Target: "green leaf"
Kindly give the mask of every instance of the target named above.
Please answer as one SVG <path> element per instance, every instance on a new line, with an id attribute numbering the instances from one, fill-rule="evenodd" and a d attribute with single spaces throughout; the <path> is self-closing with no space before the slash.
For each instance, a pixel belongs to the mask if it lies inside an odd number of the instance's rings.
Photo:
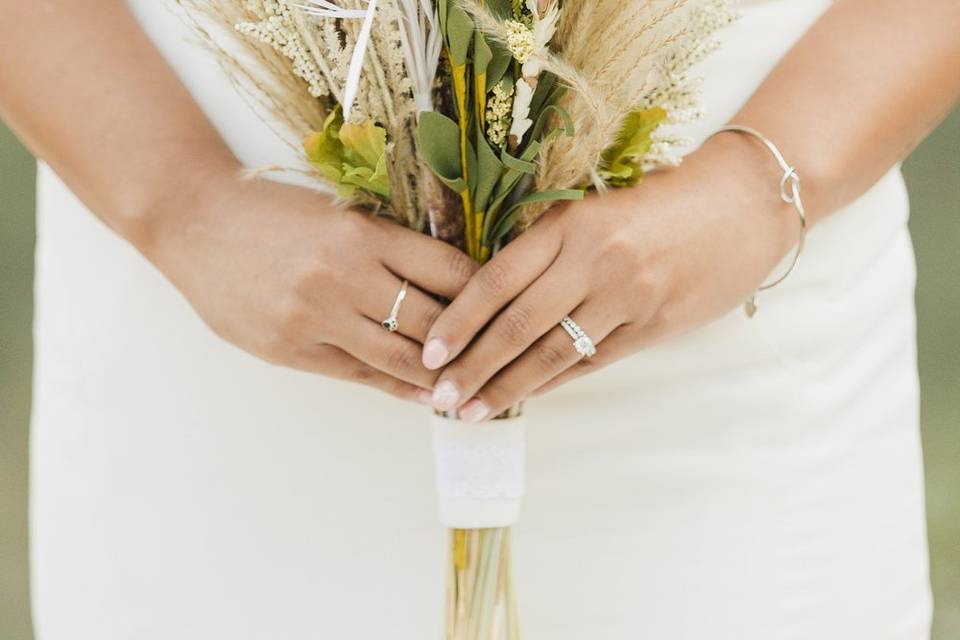
<path id="1" fill-rule="evenodd" d="M 650 150 L 652 145 L 652 134 L 666 121 L 668 116 L 665 110 L 659 107 L 655 107 L 629 113 L 614 145 L 604 152 L 598 174 L 610 185 L 616 187 L 635 186 L 643 177 L 642 160 Z"/>
<path id="2" fill-rule="evenodd" d="M 572 138 L 575 134 L 575 127 L 571 117 L 567 111 L 558 105 L 549 105 L 538 116 L 533 129 L 532 140 L 552 141 L 561 135 L 565 135 Z M 544 137 L 543 131 L 547 124 L 550 113 L 556 114 L 561 120 L 562 126 L 554 129 Z"/>
<path id="3" fill-rule="evenodd" d="M 460 154 L 460 137 L 459 126 L 451 119 L 437 112 L 421 112 L 419 116 L 418 131 L 421 152 L 424 160 L 434 173 L 449 187 L 457 193 L 461 193 L 467 189 L 467 183 L 463 177 Z"/>
<path id="4" fill-rule="evenodd" d="M 539 113 L 546 104 L 554 102 L 550 100 L 557 85 L 558 79 L 556 75 L 550 72 L 546 72 L 541 75 L 537 87 L 531 100 L 530 109 L 530 113 L 535 114 Z"/>
<path id="5" fill-rule="evenodd" d="M 513 18 L 513 4 L 512 0 L 486 0 L 486 3 L 489 9 L 493 14 L 501 19 L 509 19 Z"/>
<path id="6" fill-rule="evenodd" d="M 504 165 L 481 133 L 478 137 L 477 156 L 478 160 L 476 170 L 472 173 L 476 174 L 476 185 L 474 191 L 474 206 L 477 211 L 485 211 L 494 190 L 504 171 Z"/>
<path id="7" fill-rule="evenodd" d="M 458 66 L 465 65 L 468 57 L 470 45 L 474 37 L 475 25 L 467 13 L 458 6 L 454 5 L 449 8 L 447 20 L 447 34 L 451 61 L 453 65 Z"/>
<path id="8" fill-rule="evenodd" d="M 487 73 L 488 67 L 494 58 L 494 54 L 485 37 L 478 29 L 474 36 L 474 58 L 473 63 L 475 76 L 479 76 Z"/>
<path id="9" fill-rule="evenodd" d="M 390 199 L 391 193 L 386 156 L 386 130 L 369 121 L 359 125 L 343 122 L 342 111 L 338 108 L 328 116 L 322 132 L 313 132 L 303 143 L 309 161 L 324 177 L 335 185 L 339 196 L 347 198 L 353 197 L 357 189 L 361 189 L 373 195 L 386 199 Z"/>
<path id="10" fill-rule="evenodd" d="M 488 93 L 493 90 L 493 87 L 503 79 L 513 60 L 513 56 L 503 45 L 496 41 L 490 41 L 488 44 L 492 53 L 492 59 L 487 67 L 487 78 L 486 89 Z"/>
<path id="11" fill-rule="evenodd" d="M 492 245 L 498 242 L 510 232 L 516 224 L 524 206 L 540 202 L 563 201 L 578 201 L 584 198 L 584 190 L 580 189 L 554 190 L 530 194 L 517 201 L 501 218 L 494 227 L 487 240 L 488 244 Z"/>
<path id="12" fill-rule="evenodd" d="M 521 174 L 531 174 L 535 173 L 536 169 L 535 163 L 517 158 L 504 151 L 501 157 L 503 165 L 512 170 Z"/>

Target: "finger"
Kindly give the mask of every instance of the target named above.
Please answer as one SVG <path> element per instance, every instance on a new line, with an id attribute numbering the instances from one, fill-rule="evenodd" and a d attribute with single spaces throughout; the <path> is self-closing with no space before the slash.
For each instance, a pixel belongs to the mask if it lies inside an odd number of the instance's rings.
<path id="1" fill-rule="evenodd" d="M 587 285 L 572 285 L 568 270 L 556 267 L 551 269 L 525 291 L 494 319 L 490 325 L 471 346 L 444 369 L 434 390 L 434 407 L 440 410 L 449 411 L 462 405 L 502 369 L 521 355 L 542 336 L 551 331 L 568 312 L 578 306 L 583 299 L 583 293 L 577 289 Z"/>
<path id="2" fill-rule="evenodd" d="M 458 249 L 444 242 L 399 226 L 394 223 L 387 223 L 392 227 L 389 232 L 392 236 L 387 243 L 382 259 L 385 266 L 400 278 L 409 280 L 422 290 L 450 300 L 458 295 L 479 267 L 474 260 Z"/>
<path id="3" fill-rule="evenodd" d="M 526 352 L 486 383 L 478 393 L 460 409 L 459 419 L 469 422 L 477 422 L 494 417 L 525 399 L 537 389 L 581 362 L 589 363 L 590 359 L 577 352 L 573 339 L 561 326 L 557 326 L 532 345 Z M 600 344 L 619 324 L 602 308 L 596 305 L 584 304 L 571 315 L 601 351 Z"/>
<path id="4" fill-rule="evenodd" d="M 604 339 L 602 348 L 598 347 L 598 354 L 588 359 L 584 358 L 535 389 L 530 395 L 537 396 L 548 393 L 578 378 L 595 372 L 623 358 L 625 354 L 630 353 L 636 350 L 636 337 L 627 325 L 622 325 Z"/>
<path id="5" fill-rule="evenodd" d="M 413 284 L 409 283 L 406 288 L 406 294 L 400 305 L 397 317 L 398 332 L 422 344 L 431 326 L 443 310 L 444 305 L 427 295 Z M 378 279 L 369 295 L 365 296 L 360 305 L 360 311 L 370 319 L 376 322 L 381 323 L 388 318 L 401 291 L 402 281 L 385 269 L 384 277 Z"/>
<path id="6" fill-rule="evenodd" d="M 429 369 L 438 369 L 458 356 L 500 310 L 527 288 L 549 268 L 560 252 L 562 238 L 554 231 L 555 225 L 537 225 L 509 245 L 476 273 L 463 290 L 440 315 L 430 331 L 423 352 L 423 362 Z"/>
<path id="7" fill-rule="evenodd" d="M 438 373 L 425 369 L 420 360 L 421 344 L 397 333 L 390 333 L 377 322 L 360 316 L 337 335 L 336 344 L 345 351 L 354 357 L 389 375 L 419 387 L 432 389 Z"/>
<path id="8" fill-rule="evenodd" d="M 291 365 L 298 370 L 365 385 L 377 389 L 402 400 L 430 405 L 431 392 L 388 375 L 353 357 L 341 349 L 331 345 L 314 345 L 300 352 Z"/>

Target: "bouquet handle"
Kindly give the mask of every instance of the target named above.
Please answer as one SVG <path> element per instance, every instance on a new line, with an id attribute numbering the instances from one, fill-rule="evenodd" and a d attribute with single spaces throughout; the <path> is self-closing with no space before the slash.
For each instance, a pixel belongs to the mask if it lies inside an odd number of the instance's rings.
<path id="1" fill-rule="evenodd" d="M 526 421 L 523 416 L 501 419 L 482 424 L 469 424 L 439 416 L 432 416 L 432 422 L 436 485 L 440 520 L 449 529 L 479 529 L 509 527 L 517 522 L 525 490 L 526 458 Z"/>

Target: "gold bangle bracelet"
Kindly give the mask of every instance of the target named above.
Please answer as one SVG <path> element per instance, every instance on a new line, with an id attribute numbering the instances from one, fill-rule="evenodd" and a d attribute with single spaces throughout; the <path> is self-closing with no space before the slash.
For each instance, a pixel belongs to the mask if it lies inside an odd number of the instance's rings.
<path id="1" fill-rule="evenodd" d="M 744 305 L 747 316 L 751 318 L 755 315 L 759 307 L 757 297 L 760 292 L 768 290 L 784 282 L 793 272 L 797 267 L 806 242 L 807 224 L 807 217 L 801 197 L 800 186 L 800 177 L 795 168 L 790 166 L 777 146 L 760 132 L 750 127 L 736 124 L 725 126 L 710 135 L 707 140 L 721 133 L 728 132 L 744 134 L 754 138 L 760 142 L 771 152 L 783 173 L 779 183 L 779 197 L 784 203 L 792 205 L 799 218 L 800 224 L 800 236 L 794 253 L 788 268 L 783 274 L 773 281 L 761 286 Z"/>

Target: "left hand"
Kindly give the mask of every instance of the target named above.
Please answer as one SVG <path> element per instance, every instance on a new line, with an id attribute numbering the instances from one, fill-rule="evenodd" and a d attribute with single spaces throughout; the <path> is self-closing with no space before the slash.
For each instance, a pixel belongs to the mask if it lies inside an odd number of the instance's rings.
<path id="1" fill-rule="evenodd" d="M 795 214 L 778 199 L 778 170 L 766 151 L 742 136 L 728 133 L 717 136 L 688 158 L 679 169 L 651 174 L 638 188 L 615 190 L 552 210 L 477 272 L 464 290 L 435 321 L 424 344 L 423 363 L 428 369 L 444 368 L 433 391 L 433 407 L 446 411 L 459 410 L 460 419 L 473 423 L 492 418 L 523 399 L 628 356 L 663 337 L 695 327 L 743 303 L 755 291 L 800 235 Z M 595 358 L 583 359 L 574 349 L 571 337 L 557 324 L 568 313 L 593 340 L 599 350 Z"/>

